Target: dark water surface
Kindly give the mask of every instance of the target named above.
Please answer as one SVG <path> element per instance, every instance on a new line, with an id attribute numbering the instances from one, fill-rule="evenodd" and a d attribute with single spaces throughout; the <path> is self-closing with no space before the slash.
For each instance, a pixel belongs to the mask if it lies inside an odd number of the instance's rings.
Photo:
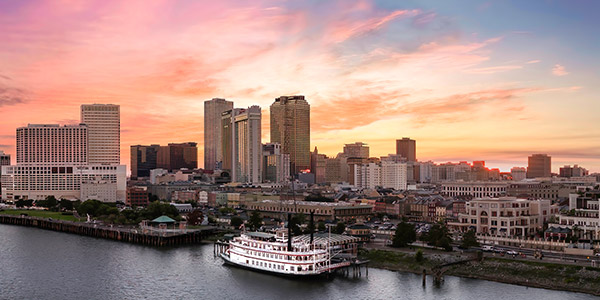
<path id="1" fill-rule="evenodd" d="M 320 299 L 508 299 L 549 300 L 594 299 L 595 297 L 583 294 L 531 288 L 485 281 L 446 276 L 444 284 L 436 289 L 429 280 L 426 288 L 421 287 L 421 278 L 417 275 L 369 268 L 369 276 L 357 279 L 338 277 L 332 280 L 309 281 L 288 279 L 225 266 L 220 259 L 214 258 L 212 245 L 191 246 L 167 249 L 161 249 L 38 229 L 0 224 L 0 299 Z"/>

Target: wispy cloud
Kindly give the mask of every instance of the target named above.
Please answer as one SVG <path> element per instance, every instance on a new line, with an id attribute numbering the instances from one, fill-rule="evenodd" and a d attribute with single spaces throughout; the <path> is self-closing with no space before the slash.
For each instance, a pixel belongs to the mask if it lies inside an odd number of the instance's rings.
<path id="1" fill-rule="evenodd" d="M 541 60 L 531 60 L 525 63 L 529 64 L 535 64 L 541 62 Z"/>
<path id="2" fill-rule="evenodd" d="M 563 76 L 568 74 L 570 73 L 566 71 L 565 67 L 559 64 L 556 64 L 552 69 L 552 74 L 556 76 Z"/>
<path id="3" fill-rule="evenodd" d="M 476 68 L 465 70 L 466 73 L 477 74 L 492 74 L 500 72 L 504 72 L 512 70 L 521 69 L 522 67 L 523 66 L 513 65 L 507 65 L 505 66 L 496 66 L 492 67 Z"/>

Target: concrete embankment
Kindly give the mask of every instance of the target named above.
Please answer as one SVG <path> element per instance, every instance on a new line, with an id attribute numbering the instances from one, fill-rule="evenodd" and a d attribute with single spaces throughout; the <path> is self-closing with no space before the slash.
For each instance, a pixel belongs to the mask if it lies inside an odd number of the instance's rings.
<path id="1" fill-rule="evenodd" d="M 43 229 L 82 235 L 144 245 L 161 247 L 166 246 L 174 246 L 200 243 L 203 239 L 214 232 L 214 229 L 189 230 L 185 232 L 164 234 L 156 231 L 144 232 L 140 230 L 111 227 L 109 226 L 99 226 L 95 224 L 82 223 L 23 216 L 0 215 L 0 223 L 14 225 L 40 228 Z"/>

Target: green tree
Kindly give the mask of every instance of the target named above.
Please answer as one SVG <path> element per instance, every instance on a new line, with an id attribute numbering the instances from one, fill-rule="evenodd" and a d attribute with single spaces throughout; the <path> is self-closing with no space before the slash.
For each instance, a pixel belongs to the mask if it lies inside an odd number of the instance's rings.
<path id="1" fill-rule="evenodd" d="M 235 229 L 239 229 L 239 227 L 243 224 L 243 220 L 239 217 L 237 216 L 235 216 L 231 218 L 231 226 L 235 228 Z"/>
<path id="2" fill-rule="evenodd" d="M 416 262 L 421 263 L 424 259 L 423 252 L 420 248 L 419 251 L 418 249 L 415 255 L 415 258 Z"/>
<path id="3" fill-rule="evenodd" d="M 221 215 L 234 214 L 235 212 L 236 211 L 232 208 L 226 207 L 223 207 L 219 208 L 219 213 L 223 214 Z"/>
<path id="4" fill-rule="evenodd" d="M 19 199 L 21 200 L 17 200 L 15 204 L 17 208 L 30 207 L 33 205 L 33 200 L 27 200 Z"/>
<path id="5" fill-rule="evenodd" d="M 428 233 L 421 238 L 429 243 L 428 244 L 436 247 L 443 248 L 447 251 L 452 251 L 451 240 L 450 235 L 448 229 L 445 224 L 440 222 L 432 226 Z"/>
<path id="6" fill-rule="evenodd" d="M 339 234 L 343 234 L 346 228 L 345 224 L 342 222 L 338 222 L 333 231 L 334 233 Z"/>
<path id="7" fill-rule="evenodd" d="M 58 205 L 58 203 L 57 199 L 53 196 L 49 196 L 47 197 L 46 198 L 46 204 L 48 208 L 52 208 Z"/>
<path id="8" fill-rule="evenodd" d="M 326 227 L 324 222 L 323 221 L 319 221 L 321 222 L 318 222 L 318 231 L 322 232 L 325 231 L 326 231 Z"/>
<path id="9" fill-rule="evenodd" d="M 471 247 L 475 247 L 479 246 L 476 235 L 475 231 L 472 229 L 463 234 L 463 236 L 461 244 L 461 248 L 466 249 L 470 248 Z"/>
<path id="10" fill-rule="evenodd" d="M 174 219 L 179 219 L 179 213 L 176 208 L 168 203 L 158 202 L 160 201 L 155 201 L 150 203 L 147 208 L 142 210 L 141 214 L 145 219 L 152 220 L 161 216 L 164 215 Z"/>
<path id="11" fill-rule="evenodd" d="M 61 199 L 59 203 L 59 207 L 62 209 L 68 210 L 72 210 L 74 209 L 74 205 L 73 202 L 65 199 Z"/>
<path id="12" fill-rule="evenodd" d="M 103 203 L 97 200 L 87 200 L 82 203 L 78 206 L 77 211 L 78 212 L 80 216 L 84 217 L 88 214 L 93 217 L 99 216 L 99 212 L 102 205 L 103 207 Z"/>
<path id="13" fill-rule="evenodd" d="M 410 244 L 416 240 L 416 233 L 414 225 L 404 222 L 398 224 L 394 237 L 392 241 L 392 247 L 405 247 Z"/>
<path id="14" fill-rule="evenodd" d="M 263 223 L 263 219 L 258 211 L 253 211 L 249 219 L 248 224 L 249 229 L 253 231 L 259 230 Z"/>

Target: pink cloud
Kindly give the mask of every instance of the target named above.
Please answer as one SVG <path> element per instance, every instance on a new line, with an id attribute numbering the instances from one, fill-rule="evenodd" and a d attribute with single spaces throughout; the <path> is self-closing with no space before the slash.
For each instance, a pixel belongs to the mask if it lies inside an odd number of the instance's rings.
<path id="1" fill-rule="evenodd" d="M 477 74 L 492 74 L 500 72 L 504 72 L 512 70 L 521 69 L 522 67 L 523 66 L 513 65 L 507 65 L 505 66 L 486 67 L 482 68 L 476 68 L 465 70 L 466 73 Z"/>
<path id="2" fill-rule="evenodd" d="M 556 76 L 563 76 L 568 74 L 570 73 L 566 71 L 564 66 L 560 65 L 561 64 L 556 64 L 552 69 L 552 74 Z"/>

